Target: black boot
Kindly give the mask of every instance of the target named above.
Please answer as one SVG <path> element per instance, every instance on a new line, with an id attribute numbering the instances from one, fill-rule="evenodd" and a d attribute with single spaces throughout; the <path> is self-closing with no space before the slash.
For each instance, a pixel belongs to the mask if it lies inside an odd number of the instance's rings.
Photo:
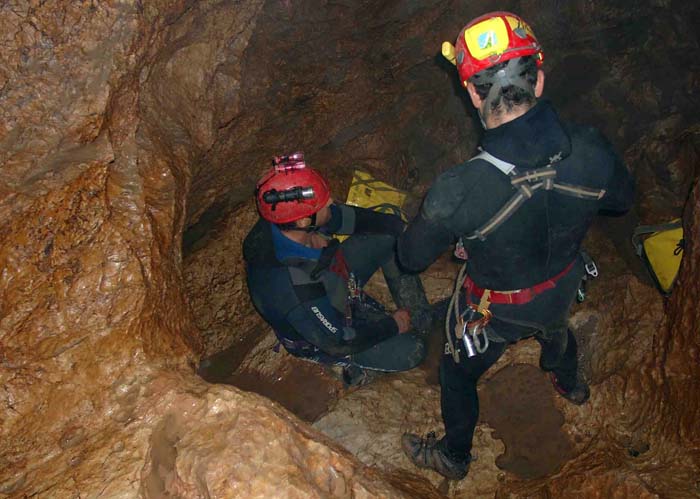
<path id="1" fill-rule="evenodd" d="M 415 434 L 405 433 L 402 438 L 402 448 L 404 452 L 408 457 L 417 467 L 431 469 L 451 480 L 460 480 L 467 476 L 469 468 L 471 457 L 468 458 L 466 462 L 460 462 L 451 458 L 441 449 L 434 432 L 429 432 L 425 439 Z"/>
<path id="2" fill-rule="evenodd" d="M 566 330 L 553 339 L 552 345 L 554 345 L 553 351 L 564 349 L 564 353 L 555 361 L 554 357 L 547 358 L 545 349 L 543 344 L 542 356 L 540 360 L 542 367 L 550 372 L 550 379 L 556 391 L 562 396 L 571 402 L 577 405 L 581 405 L 587 401 L 590 395 L 590 391 L 588 386 L 578 369 L 578 360 L 576 338 L 570 330 Z"/>
<path id="3" fill-rule="evenodd" d="M 366 369 L 354 365 L 350 365 L 343 368 L 342 373 L 342 380 L 346 388 L 363 386 L 368 384 L 380 377 L 382 373 L 377 371 Z"/>
<path id="4" fill-rule="evenodd" d="M 566 330 L 556 330 L 551 332 L 545 337 L 537 335 L 536 338 L 541 347 L 540 364 L 540 368 L 545 371 L 551 371 L 558 366 L 565 354 L 568 344 L 568 338 L 570 333 Z"/>
<path id="5" fill-rule="evenodd" d="M 590 390 L 588 384 L 584 381 L 580 379 L 577 379 L 575 386 L 568 390 L 561 386 L 556 375 L 552 372 L 550 372 L 550 379 L 555 389 L 560 395 L 576 405 L 582 405 L 590 398 Z"/>

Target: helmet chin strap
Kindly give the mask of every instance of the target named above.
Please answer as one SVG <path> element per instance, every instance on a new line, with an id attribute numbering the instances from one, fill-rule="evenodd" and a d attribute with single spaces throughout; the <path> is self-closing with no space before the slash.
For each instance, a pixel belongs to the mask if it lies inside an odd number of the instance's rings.
<path id="1" fill-rule="evenodd" d="M 310 217 L 311 221 L 311 225 L 304 227 L 291 227 L 286 230 L 290 230 L 310 233 L 317 232 L 322 228 L 316 224 L 317 220 L 317 213 L 313 213 Z"/>
<path id="2" fill-rule="evenodd" d="M 478 109 L 477 111 L 481 124 L 484 129 L 487 129 L 487 127 L 484 116 L 482 113 L 481 109 Z M 484 107 L 483 104 L 482 107 Z"/>

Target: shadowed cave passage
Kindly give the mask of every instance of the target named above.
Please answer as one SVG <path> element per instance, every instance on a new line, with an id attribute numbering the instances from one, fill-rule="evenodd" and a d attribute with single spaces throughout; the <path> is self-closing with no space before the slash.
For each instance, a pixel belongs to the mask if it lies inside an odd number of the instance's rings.
<path id="1" fill-rule="evenodd" d="M 472 156 L 482 131 L 451 66 L 438 55 L 442 40 L 453 40 L 466 21 L 495 7 L 490 2 L 314 2 L 290 0 L 106 2 L 9 0 L 0 5 L 0 368 L 0 497 L 351 497 L 697 497 L 700 493 L 699 366 L 699 174 L 700 7 L 694 2 L 648 0 L 512 2 L 504 5 L 530 22 L 545 50 L 545 93 L 565 119 L 601 128 L 638 179 L 635 206 L 630 216 L 597 220 L 585 243 L 602 272 L 589 286 L 587 300 L 572 310 L 571 325 L 579 340 L 582 368 L 591 386 L 591 401 L 576 408 L 557 396 L 538 367 L 539 347 L 532 339 L 511 347 L 479 384 L 483 410 L 474 439 L 475 461 L 466 480 L 448 483 L 435 473 L 415 469 L 399 450 L 401 433 L 441 430 L 435 360 L 441 343 L 437 326 L 433 354 L 420 369 L 383 377 L 358 390 L 347 390 L 325 370 L 274 350 L 275 337 L 248 300 L 241 250 L 242 239 L 257 218 L 250 194 L 273 154 L 299 149 L 329 178 L 335 197 L 343 200 L 356 167 L 409 192 L 414 210 L 435 176 Z M 636 224 L 661 223 L 682 215 L 686 237 L 685 258 L 673 294 L 665 300 L 653 287 L 628 239 Z M 421 276 L 431 302 L 448 296 L 458 267 L 447 253 Z M 386 304 L 391 301 L 380 278 L 370 281 L 368 291 Z"/>

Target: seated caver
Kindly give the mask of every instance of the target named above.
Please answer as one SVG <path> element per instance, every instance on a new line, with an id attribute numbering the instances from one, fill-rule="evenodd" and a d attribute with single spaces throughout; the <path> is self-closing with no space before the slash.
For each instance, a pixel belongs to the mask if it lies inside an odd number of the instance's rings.
<path id="1" fill-rule="evenodd" d="M 293 355 L 321 363 L 345 366 L 346 383 L 352 384 L 369 370 L 389 372 L 408 370 L 419 365 L 425 355 L 425 344 L 421 336 L 428 330 L 431 319 L 430 309 L 418 276 L 404 274 L 397 265 L 395 249 L 397 237 L 403 232 L 404 224 L 400 217 L 342 204 L 334 204 L 327 181 L 315 170 L 306 166 L 302 153 L 274 158 L 272 169 L 263 175 L 256 186 L 256 200 L 260 218 L 245 239 L 243 246 L 249 292 L 256 309 L 274 330 L 280 343 Z M 362 288 L 380 267 L 398 311 L 391 313 L 364 292 Z M 341 243 L 332 234 L 351 236 Z"/>

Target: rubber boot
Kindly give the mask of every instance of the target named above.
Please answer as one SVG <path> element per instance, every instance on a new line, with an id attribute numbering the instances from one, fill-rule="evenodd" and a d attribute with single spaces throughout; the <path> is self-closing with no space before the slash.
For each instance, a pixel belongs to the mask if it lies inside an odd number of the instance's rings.
<path id="1" fill-rule="evenodd" d="M 409 459 L 419 468 L 431 469 L 451 480 L 460 480 L 466 477 L 470 466 L 471 456 L 464 462 L 460 462 L 451 458 L 440 448 L 440 444 L 437 440 L 434 432 L 429 432 L 425 438 L 423 438 L 415 434 L 405 433 L 402 438 L 402 449 Z"/>
<path id="2" fill-rule="evenodd" d="M 365 386 L 380 377 L 383 373 L 376 371 L 362 368 L 354 365 L 343 367 L 342 378 L 345 388 Z"/>
<path id="3" fill-rule="evenodd" d="M 435 319 L 432 308 L 427 300 L 422 283 L 418 275 L 404 274 L 394 277 L 385 277 L 386 281 L 393 300 L 398 308 L 409 309 L 411 317 L 411 322 L 416 332 L 424 336 L 427 336 Z"/>
<path id="4" fill-rule="evenodd" d="M 540 365 L 541 369 L 545 371 L 551 371 L 558 366 L 567 349 L 568 343 L 568 331 L 564 329 L 552 331 L 547 338 L 536 336 L 536 339 L 541 346 Z"/>
<path id="5" fill-rule="evenodd" d="M 590 390 L 588 384 L 581 380 L 577 380 L 576 386 L 569 390 L 565 390 L 559 383 L 555 374 L 551 371 L 550 375 L 550 379 L 556 391 L 563 397 L 575 405 L 582 405 L 590 398 Z"/>
<path id="6" fill-rule="evenodd" d="M 354 388 L 367 385 L 380 377 L 384 373 L 369 369 L 365 369 L 356 365 L 351 364 L 349 365 L 325 365 L 326 371 L 332 378 L 342 382 L 345 389 Z"/>
<path id="7" fill-rule="evenodd" d="M 562 348 L 562 342 L 564 351 L 559 357 L 555 365 L 550 368 L 550 379 L 556 391 L 563 397 L 572 403 L 577 405 L 581 405 L 587 401 L 590 395 L 590 390 L 587 384 L 583 379 L 578 367 L 576 338 L 570 330 L 565 330 L 565 334 L 560 334 L 559 338 L 565 338 L 565 340 L 558 339 L 553 343 Z M 543 346 L 543 350 L 540 362 L 544 364 L 544 357 L 545 351 Z"/>

